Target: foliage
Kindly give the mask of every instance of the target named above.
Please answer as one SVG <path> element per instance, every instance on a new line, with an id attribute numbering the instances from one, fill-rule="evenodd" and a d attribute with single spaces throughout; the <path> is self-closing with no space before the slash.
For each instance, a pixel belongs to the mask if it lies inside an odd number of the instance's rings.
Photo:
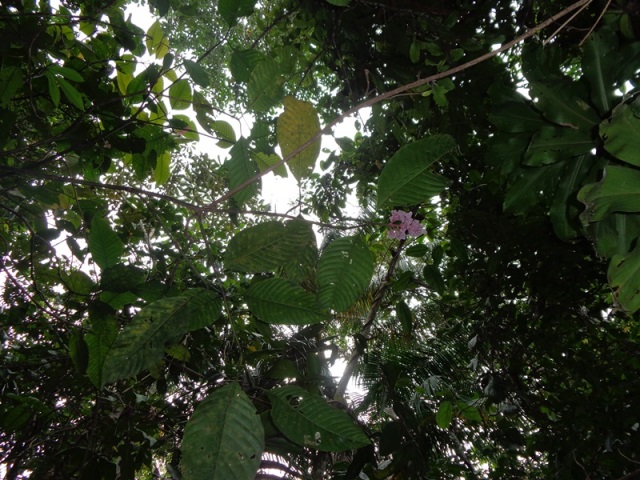
<path id="1" fill-rule="evenodd" d="M 126 2 L 4 2 L 0 8 L 0 263 L 2 351 L 0 365 L 0 469 L 6 478 L 222 478 L 380 479 L 461 478 L 632 478 L 640 461 L 640 329 L 636 318 L 640 309 L 640 185 L 638 75 L 640 64 L 639 15 L 632 1 L 600 5 L 559 2 L 443 2 L 331 0 L 217 1 L 148 0 L 151 24 L 143 30 L 125 11 Z M 259 195 L 263 175 L 289 175 L 300 185 L 299 201 L 288 213 L 271 212 Z M 490 52 L 566 7 L 577 13 L 553 35 L 545 30 L 500 55 Z M 320 144 L 346 112 L 360 112 L 352 138 L 336 138 L 336 150 Z M 218 148 L 205 154 L 195 148 L 205 139 Z M 347 211 L 347 201 L 359 203 L 357 214 Z M 357 378 L 361 394 L 347 387 Z"/>

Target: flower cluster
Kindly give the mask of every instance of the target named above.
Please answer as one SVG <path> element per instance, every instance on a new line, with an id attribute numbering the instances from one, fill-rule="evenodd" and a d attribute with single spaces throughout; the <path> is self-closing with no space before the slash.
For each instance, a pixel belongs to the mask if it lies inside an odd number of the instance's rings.
<path id="1" fill-rule="evenodd" d="M 406 212 L 397 210 L 393 210 L 390 219 L 388 235 L 391 238 L 405 240 L 407 235 L 412 236 L 419 236 L 425 234 L 426 232 L 424 228 L 418 220 L 412 218 L 411 212 Z"/>

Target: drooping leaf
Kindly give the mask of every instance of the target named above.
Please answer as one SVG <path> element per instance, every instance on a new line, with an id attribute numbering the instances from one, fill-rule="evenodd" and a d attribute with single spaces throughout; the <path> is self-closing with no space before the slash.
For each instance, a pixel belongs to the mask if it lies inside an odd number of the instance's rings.
<path id="1" fill-rule="evenodd" d="M 283 94 L 282 86 L 284 81 L 279 71 L 279 65 L 273 58 L 266 58 L 257 64 L 251 73 L 247 86 L 247 92 L 249 99 L 248 108 L 257 112 L 266 112 L 280 102 Z"/>
<path id="2" fill-rule="evenodd" d="M 171 161 L 171 156 L 170 152 L 166 151 L 158 155 L 156 159 L 156 166 L 153 173 L 153 178 L 155 182 L 159 185 L 166 183 L 169 179 L 171 175 L 170 167 Z"/>
<path id="3" fill-rule="evenodd" d="M 23 83 L 23 77 L 21 69 L 15 66 L 8 66 L 1 69 L 0 72 L 0 107 L 6 107 Z"/>
<path id="4" fill-rule="evenodd" d="M 118 236 L 114 233 L 106 219 L 95 216 L 92 221 L 90 231 L 87 240 L 89 249 L 96 264 L 103 270 L 119 263 L 124 252 L 124 245 Z"/>
<path id="5" fill-rule="evenodd" d="M 615 96 L 614 82 L 617 80 L 614 75 L 617 71 L 616 64 L 622 60 L 618 56 L 618 45 L 617 36 L 612 32 L 607 32 L 604 30 L 592 32 L 584 46 L 584 52 L 582 60 L 582 67 L 585 77 L 589 83 L 590 87 L 590 96 L 593 103 L 598 109 L 601 114 L 608 112 L 611 108 L 613 100 Z"/>
<path id="6" fill-rule="evenodd" d="M 303 446 L 322 451 L 332 451 L 336 452 L 356 449 L 370 444 L 369 439 L 345 412 L 331 407 L 322 397 L 312 394 L 298 386 L 291 385 L 271 390 L 268 395 L 272 405 L 271 416 L 278 429 L 290 440 Z"/>
<path id="7" fill-rule="evenodd" d="M 61 77 L 55 77 L 58 84 L 65 96 L 69 101 L 72 104 L 77 108 L 84 111 L 85 107 L 82 95 L 78 90 Z"/>
<path id="8" fill-rule="evenodd" d="M 155 54 L 156 58 L 161 59 L 169 52 L 169 44 L 168 37 L 164 33 L 160 23 L 157 19 L 149 28 L 146 33 L 146 37 L 145 37 L 147 48 L 150 54 Z"/>
<path id="9" fill-rule="evenodd" d="M 547 82 L 535 81 L 531 83 L 531 93 L 532 98 L 537 98 L 536 107 L 540 109 L 546 118 L 553 122 L 563 126 L 582 129 L 588 131 L 600 121 L 599 117 L 593 109 L 582 97 L 576 90 L 574 85 L 564 81 L 552 82 Z"/>
<path id="10" fill-rule="evenodd" d="M 265 222 L 243 230 L 238 233 L 230 240 L 224 260 L 225 268 L 243 272 L 271 272 L 286 265 L 303 252 L 304 247 L 308 245 L 310 240 L 308 229 L 300 229 L 300 222 L 308 223 L 303 220 L 293 220 L 285 225 L 277 221 Z"/>
<path id="11" fill-rule="evenodd" d="M 254 0 L 219 0 L 218 5 L 218 12 L 229 26 L 234 26 L 239 18 L 245 16 L 249 16 L 253 12 L 256 1 Z"/>
<path id="12" fill-rule="evenodd" d="M 265 59 L 264 54 L 257 50 L 253 49 L 248 49 L 246 50 L 238 50 L 234 51 L 230 59 L 229 68 L 234 79 L 239 82 L 246 83 L 249 81 L 252 72 L 259 63 Z"/>
<path id="13" fill-rule="evenodd" d="M 368 287 L 373 274 L 375 260 L 374 256 L 365 243 L 358 237 L 343 237 L 335 240 L 323 251 L 318 263 L 317 276 L 317 281 L 319 289 L 318 298 L 318 305 L 323 308 L 331 308 L 340 312 L 346 310 L 353 305 L 358 298 L 363 294 Z"/>
<path id="14" fill-rule="evenodd" d="M 190 60 L 184 60 L 184 65 L 185 69 L 192 80 L 198 85 L 204 88 L 208 88 L 210 84 L 209 76 L 206 70 L 198 63 L 194 61 Z"/>
<path id="15" fill-rule="evenodd" d="M 319 323 L 327 319 L 327 314 L 318 309 L 315 305 L 315 296 L 298 285 L 290 281 L 280 278 L 271 278 L 253 284 L 246 293 L 245 297 L 251 311 L 259 318 L 266 323 L 279 324 L 303 325 Z"/>
<path id="16" fill-rule="evenodd" d="M 413 315 L 408 305 L 403 300 L 396 305 L 396 315 L 399 321 L 402 328 L 403 333 L 407 335 L 411 335 L 413 328 Z"/>
<path id="17" fill-rule="evenodd" d="M 524 157 L 524 165 L 536 166 L 553 163 L 561 160 L 567 157 L 575 157 L 589 152 L 596 147 L 589 131 L 548 125 L 545 125 L 534 134 Z"/>
<path id="18" fill-rule="evenodd" d="M 254 480 L 259 466 L 264 448 L 264 431 L 262 423 L 253 404 L 237 383 L 231 383 L 215 391 L 199 404 L 185 427 L 182 445 L 182 475 L 185 480 Z"/>
<path id="19" fill-rule="evenodd" d="M 248 180 L 254 177 L 258 172 L 258 167 L 249 150 L 249 141 L 242 136 L 233 146 L 230 151 L 230 158 L 225 164 L 229 173 L 229 188 L 234 189 Z M 238 204 L 242 205 L 257 194 L 260 188 L 261 180 L 258 179 L 234 194 L 233 198 Z"/>
<path id="20" fill-rule="evenodd" d="M 452 402 L 447 400 L 441 403 L 436 414 L 436 422 L 439 427 L 443 429 L 447 429 L 450 425 L 452 420 L 452 413 L 453 411 L 452 406 Z"/>
<path id="21" fill-rule="evenodd" d="M 608 276 L 611 286 L 616 289 L 615 294 L 618 303 L 626 310 L 633 313 L 640 309 L 640 243 L 633 251 L 625 255 L 616 255 L 611 260 L 608 271 Z"/>
<path id="22" fill-rule="evenodd" d="M 55 107 L 58 107 L 60 100 L 60 89 L 54 75 L 50 72 L 46 71 L 45 75 L 47 79 L 48 85 L 49 94 L 53 103 Z"/>
<path id="23" fill-rule="evenodd" d="M 261 172 L 262 172 L 274 165 L 278 164 L 282 159 L 278 155 L 274 154 L 268 154 L 261 152 L 255 152 L 254 157 Z M 288 173 L 284 164 L 282 164 L 273 170 L 274 175 L 277 175 L 284 178 L 288 177 Z"/>
<path id="24" fill-rule="evenodd" d="M 610 165 L 605 168 L 603 177 L 600 182 L 587 185 L 581 189 L 577 198 L 586 205 L 586 209 L 581 215 L 581 220 L 585 224 L 602 220 L 608 214 L 612 212 L 640 212 L 640 170 L 620 166 Z"/>
<path id="25" fill-rule="evenodd" d="M 377 203 L 378 207 L 406 206 L 424 203 L 440 193 L 450 182 L 440 175 L 429 171 L 429 167 L 434 163 L 443 160 L 456 147 L 453 138 L 448 135 L 433 135 L 411 143 L 402 147 L 390 158 L 380 175 L 378 182 L 378 194 Z"/>
<path id="26" fill-rule="evenodd" d="M 320 124 L 318 115 L 313 105 L 308 102 L 298 100 L 288 95 L 283 100 L 285 110 L 278 118 L 276 131 L 278 143 L 284 157 L 287 157 L 310 140 L 320 132 Z M 319 139 L 286 161 L 293 175 L 298 181 L 309 176 L 313 170 L 321 148 L 321 143 Z"/>
<path id="27" fill-rule="evenodd" d="M 640 101 L 636 104 L 630 105 L 623 104 L 616 108 L 610 120 L 602 122 L 600 126 L 600 134 L 604 141 L 604 146 L 607 151 L 619 159 L 636 166 L 640 166 Z"/>
<path id="28" fill-rule="evenodd" d="M 173 83 L 169 89 L 170 102 L 171 108 L 178 110 L 190 108 L 192 101 L 192 90 L 188 81 L 184 79 L 180 79 Z"/>

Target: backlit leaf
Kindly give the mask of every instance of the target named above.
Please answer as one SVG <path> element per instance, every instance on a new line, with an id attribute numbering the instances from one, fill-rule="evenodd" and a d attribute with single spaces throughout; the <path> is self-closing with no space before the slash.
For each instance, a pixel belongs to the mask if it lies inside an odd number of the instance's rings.
<path id="1" fill-rule="evenodd" d="M 640 102 L 639 104 L 629 105 L 623 104 L 616 108 L 610 120 L 604 121 L 600 126 L 600 134 L 604 141 L 604 146 L 607 151 L 619 159 L 636 166 L 640 166 Z"/>
<path id="2" fill-rule="evenodd" d="M 111 229 L 109 222 L 105 219 L 95 216 L 92 221 L 90 231 L 87 240 L 89 249 L 96 264 L 102 269 L 106 269 L 119 263 L 124 252 L 124 246 L 121 240 Z"/>
<path id="3" fill-rule="evenodd" d="M 310 140 L 320 132 L 320 124 L 318 115 L 313 105 L 308 102 L 300 101 L 288 95 L 283 100 L 285 110 L 278 118 L 276 131 L 278 143 L 284 157 L 287 157 Z M 309 176 L 313 170 L 320 151 L 321 145 L 320 138 L 287 161 L 288 165 L 294 176 L 298 181 Z"/>
<path id="4" fill-rule="evenodd" d="M 273 389 L 268 394 L 272 405 L 271 416 L 276 426 L 286 437 L 300 445 L 322 451 L 333 451 L 337 452 L 355 449 L 371 444 L 367 437 L 346 412 L 332 407 L 321 397 L 313 394 L 297 386 L 289 385 L 284 387 Z"/>
<path id="5" fill-rule="evenodd" d="M 253 404 L 237 383 L 232 383 L 216 390 L 198 405 L 185 427 L 182 445 L 182 472 L 184 480 L 254 480 L 260 463 L 264 446 L 264 431 L 262 423 Z"/>
<path id="6" fill-rule="evenodd" d="M 169 89 L 170 104 L 172 108 L 178 110 L 185 109 L 191 106 L 192 98 L 192 92 L 191 87 L 188 81 L 184 79 L 180 79 L 173 83 Z"/>
<path id="7" fill-rule="evenodd" d="M 156 166 L 153 173 L 153 178 L 155 182 L 159 185 L 163 184 L 167 182 L 171 175 L 170 169 L 171 157 L 170 152 L 166 151 L 158 155 L 156 161 Z"/>
<path id="8" fill-rule="evenodd" d="M 210 83 L 209 75 L 205 69 L 198 63 L 194 61 L 190 60 L 184 60 L 184 66 L 190 78 L 198 85 L 204 88 L 209 87 Z"/>
<path id="9" fill-rule="evenodd" d="M 323 308 L 328 307 L 340 312 L 346 310 L 353 305 L 358 298 L 363 294 L 368 287 L 374 271 L 374 256 L 365 243 L 358 237 L 345 237 L 334 240 L 323 252 L 318 263 L 317 276 L 317 282 L 319 287 L 318 300 L 319 306 Z"/>
<path id="10" fill-rule="evenodd" d="M 439 427 L 443 429 L 447 429 L 450 426 L 452 418 L 452 411 L 453 413 L 452 404 L 450 401 L 443 401 L 440 405 L 436 414 L 436 422 Z"/>
<path id="11" fill-rule="evenodd" d="M 581 219 L 584 224 L 601 220 L 611 212 L 640 212 L 640 173 L 637 169 L 611 165 L 605 168 L 603 179 L 599 182 L 587 185 L 581 189 L 577 198 L 586 205 L 586 209 L 581 215 Z"/>
<path id="12" fill-rule="evenodd" d="M 242 136 L 233 146 L 230 151 L 230 158 L 225 162 L 229 175 L 229 185 L 230 189 L 234 189 L 248 180 L 254 177 L 258 172 L 258 167 L 249 150 L 249 143 L 247 139 Z M 243 204 L 255 196 L 259 191 L 262 181 L 258 179 L 237 192 L 233 197 L 238 204 Z"/>
<path id="13" fill-rule="evenodd" d="M 440 193 L 450 182 L 442 176 L 429 171 L 429 167 L 436 162 L 444 160 L 446 156 L 450 154 L 456 146 L 453 138 L 448 135 L 434 135 L 411 143 L 401 148 L 390 158 L 380 175 L 378 183 L 378 196 L 377 201 L 378 207 L 409 206 L 426 202 Z"/>

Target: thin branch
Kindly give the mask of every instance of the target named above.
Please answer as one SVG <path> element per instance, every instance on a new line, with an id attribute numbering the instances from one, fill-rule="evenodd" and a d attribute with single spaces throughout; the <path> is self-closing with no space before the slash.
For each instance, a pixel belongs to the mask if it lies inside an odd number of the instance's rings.
<path id="1" fill-rule="evenodd" d="M 332 128 L 347 118 L 363 109 L 393 98 L 401 94 L 434 81 L 454 75 L 496 56 L 506 51 L 526 39 L 531 37 L 540 31 L 577 9 L 589 4 L 592 0 L 580 0 L 561 11 L 497 49 L 482 55 L 465 63 L 444 71 L 396 88 L 366 100 L 349 109 L 334 119 L 306 142 L 294 150 L 280 161 L 260 172 L 244 182 L 230 190 L 204 208 L 206 210 L 211 209 L 230 198 L 235 194 L 284 164 L 319 140 L 326 134 L 331 134 Z"/>
<path id="2" fill-rule="evenodd" d="M 578 15 L 589 5 L 585 4 L 578 10 L 572 15 L 555 30 L 548 38 L 543 41 L 543 46 L 545 46 L 561 31 Z"/>
<path id="3" fill-rule="evenodd" d="M 579 44 L 580 47 L 582 47 L 602 18 L 605 13 L 608 9 L 611 3 L 611 0 L 608 0 L 607 3 L 600 13 L 600 14 L 588 32 Z"/>

